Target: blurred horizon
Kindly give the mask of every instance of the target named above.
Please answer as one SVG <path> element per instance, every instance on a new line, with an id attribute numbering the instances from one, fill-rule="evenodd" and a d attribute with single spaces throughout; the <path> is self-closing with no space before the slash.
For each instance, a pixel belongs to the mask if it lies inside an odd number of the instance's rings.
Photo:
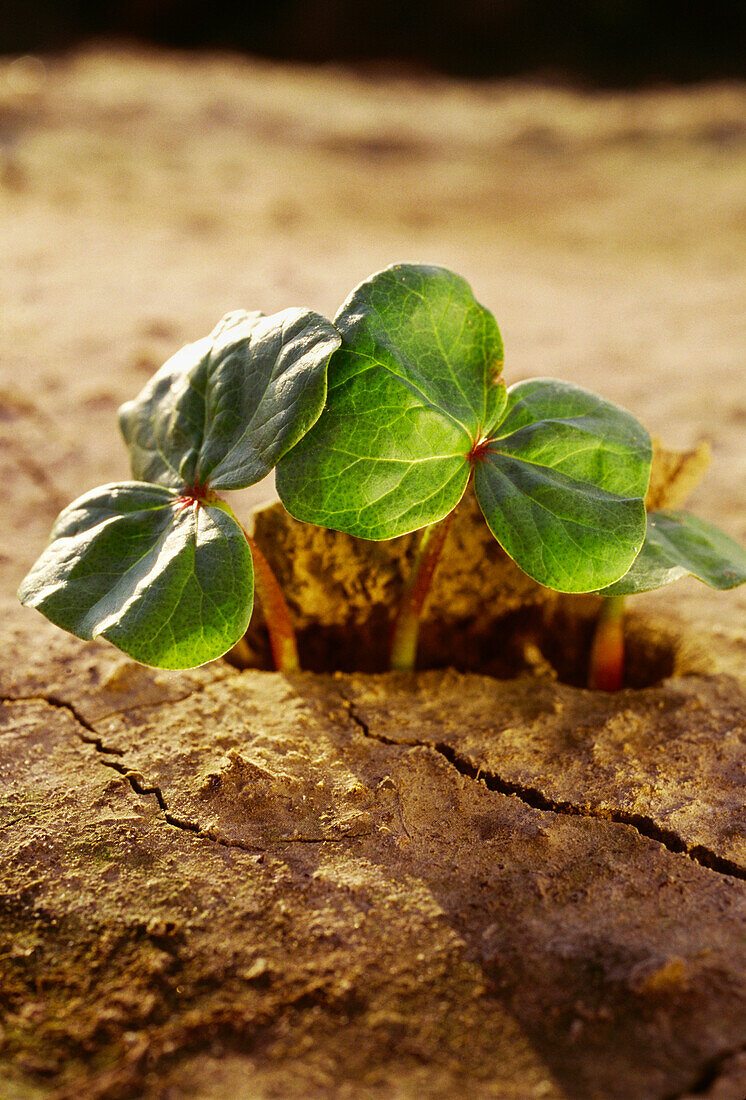
<path id="1" fill-rule="evenodd" d="M 274 60 L 319 63 L 335 62 L 421 74 L 426 72 L 478 79 L 521 78 L 605 88 L 644 87 L 746 77 L 746 4 L 741 0 L 712 0 L 706 5 L 682 4 L 677 0 L 567 0 L 561 5 L 545 0 L 335 0 L 278 0 L 273 4 L 208 3 L 201 0 L 73 0 L 62 6 L 54 0 L 29 0 L 0 26 L 0 54 L 60 51 L 103 40 L 194 50 L 228 50 Z"/>

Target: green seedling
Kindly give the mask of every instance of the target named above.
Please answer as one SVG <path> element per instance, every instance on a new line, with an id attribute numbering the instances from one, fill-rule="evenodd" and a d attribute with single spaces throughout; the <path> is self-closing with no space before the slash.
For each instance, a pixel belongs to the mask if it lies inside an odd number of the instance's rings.
<path id="1" fill-rule="evenodd" d="M 562 592 L 587 592 L 604 588 L 626 574 L 642 546 L 646 527 L 644 497 L 650 473 L 651 445 L 647 432 L 630 414 L 575 386 L 549 379 L 526 380 L 507 388 L 502 379 L 503 345 L 494 316 L 476 301 L 466 281 L 443 268 L 398 264 L 372 276 L 353 291 L 334 320 L 343 342 L 329 364 L 327 405 L 313 428 L 277 464 L 276 482 L 280 498 L 293 517 L 367 539 L 384 540 L 423 528 L 419 551 L 393 630 L 391 667 L 408 671 L 415 665 L 420 615 L 452 514 L 471 478 L 484 518 L 498 542 L 523 571 L 543 585 Z"/>
<path id="2" fill-rule="evenodd" d="M 83 640 L 102 636 L 139 662 L 169 669 L 193 667 L 221 656 L 243 636 L 251 617 L 255 585 L 265 610 L 276 667 L 289 672 L 299 666 L 288 609 L 268 564 L 217 491 L 242 489 L 263 479 L 316 421 L 325 403 L 327 362 L 341 340 L 332 324 L 314 312 L 292 309 L 270 316 L 241 312 L 229 314 L 208 337 L 181 350 L 159 370 L 136 399 L 122 407 L 119 420 L 130 452 L 133 481 L 103 486 L 80 497 L 58 516 L 48 546 L 20 586 L 19 599 Z"/>
<path id="3" fill-rule="evenodd" d="M 501 546 L 531 578 L 560 592 L 602 592 L 606 599 L 607 638 L 620 631 L 623 596 L 650 589 L 689 571 L 716 587 L 730 587 L 746 579 L 745 553 L 722 533 L 684 513 L 655 511 L 646 519 L 644 499 L 650 471 L 651 447 L 647 432 L 630 414 L 578 387 L 546 378 L 506 387 L 502 379 L 503 348 L 496 322 L 461 278 L 441 268 L 400 264 L 372 276 L 349 296 L 333 324 L 309 310 L 288 310 L 272 316 L 241 312 L 228 315 L 211 335 L 176 354 L 120 413 L 121 427 L 130 452 L 133 481 L 99 487 L 61 512 L 46 549 L 20 587 L 20 599 L 80 638 L 105 637 L 138 661 L 164 668 L 192 667 L 222 655 L 242 638 L 251 616 L 255 586 L 264 607 L 275 664 L 286 672 L 298 668 L 297 648 L 288 610 L 270 567 L 219 492 L 246 488 L 277 468 L 277 488 L 286 507 L 297 518 L 376 541 L 422 529 L 418 553 L 395 620 L 391 667 L 407 670 L 415 666 L 420 616 L 456 505 L 471 479 L 487 524 Z"/>
<path id="4" fill-rule="evenodd" d="M 746 551 L 717 527 L 685 511 L 655 510 L 648 513 L 647 528 L 643 548 L 625 576 L 599 593 L 605 597 L 599 617 L 592 645 L 589 672 L 589 688 L 617 692 L 623 685 L 625 652 L 624 622 L 625 602 L 627 596 L 654 590 L 690 574 L 716 590 L 727 590 L 746 582 Z"/>

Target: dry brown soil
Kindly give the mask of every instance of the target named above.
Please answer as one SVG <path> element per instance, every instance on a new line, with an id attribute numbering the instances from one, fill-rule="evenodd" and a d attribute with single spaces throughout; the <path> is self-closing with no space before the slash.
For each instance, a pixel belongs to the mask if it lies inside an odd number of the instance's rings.
<path id="1" fill-rule="evenodd" d="M 746 1093 L 746 597 L 687 582 L 637 601 L 631 624 L 636 685 L 612 697 L 583 690 L 576 666 L 556 676 L 540 642 L 549 638 L 546 607 L 511 622 L 511 656 L 493 652 L 495 676 L 465 671 L 468 634 L 453 632 L 455 668 L 400 675 L 242 673 L 224 662 L 178 675 L 145 670 L 104 644 L 81 644 L 15 604 L 14 592 L 63 504 L 94 485 L 128 476 L 115 411 L 180 344 L 203 335 L 228 309 L 306 305 L 331 315 L 357 280 L 395 260 L 439 262 L 465 274 L 504 330 L 507 380 L 547 374 L 592 387 L 632 408 L 653 432 L 679 448 L 710 439 L 713 466 L 690 505 L 744 539 L 746 389 L 743 378 L 746 127 L 744 87 L 597 96 L 521 86 L 465 85 L 101 50 L 55 61 L 0 64 L 2 243 L 0 353 L 2 663 L 0 848 L 0 1095 L 5 1098 L 491 1098 L 498 1100 L 742 1100 Z M 554 617 L 554 644 L 576 636 Z M 246 506 L 272 492 L 265 485 L 243 497 Z"/>

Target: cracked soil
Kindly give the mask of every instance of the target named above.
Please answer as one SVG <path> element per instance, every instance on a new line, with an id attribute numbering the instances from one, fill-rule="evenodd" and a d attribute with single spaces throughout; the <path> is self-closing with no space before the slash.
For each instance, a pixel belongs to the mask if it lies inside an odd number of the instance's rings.
<path id="1" fill-rule="evenodd" d="M 0 63 L 0 196 L 9 261 L 1 275 L 0 382 L 3 661 L 0 667 L 0 1096 L 8 1099 L 474 1098 L 478 1100 L 742 1100 L 746 1095 L 746 595 L 715 594 L 691 582 L 633 601 L 631 685 L 617 695 L 590 694 L 560 654 L 586 638 L 589 608 L 550 602 L 492 558 L 455 534 L 432 600 L 422 639 L 428 670 L 412 676 L 374 672 L 386 627 L 381 606 L 397 583 L 399 559 L 379 547 L 364 579 L 341 541 L 314 535 L 303 552 L 270 509 L 257 524 L 285 566 L 310 667 L 331 670 L 287 676 L 220 663 L 173 675 L 138 666 L 106 644 L 81 644 L 15 604 L 13 594 L 63 504 L 94 485 L 128 476 L 115 410 L 174 349 L 208 330 L 227 309 L 308 305 L 331 315 L 354 282 L 395 259 L 429 259 L 463 272 L 502 324 L 510 377 L 561 376 L 624 403 L 672 447 L 710 439 L 715 461 L 690 506 L 743 539 L 746 408 L 735 305 L 742 300 L 744 93 L 739 87 L 605 95 L 283 69 L 245 61 L 95 51 L 12 73 Z M 300 575 L 321 555 L 328 565 L 315 588 Z M 489 634 L 500 599 L 504 634 Z M 456 621 L 437 626 L 448 602 Z M 262 664 L 262 634 L 250 637 Z M 267 498 L 262 485 L 243 505 Z"/>

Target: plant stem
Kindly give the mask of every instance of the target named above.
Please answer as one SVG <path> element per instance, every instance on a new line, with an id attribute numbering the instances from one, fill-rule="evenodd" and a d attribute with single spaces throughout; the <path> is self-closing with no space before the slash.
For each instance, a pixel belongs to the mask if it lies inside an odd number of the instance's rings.
<path id="1" fill-rule="evenodd" d="M 288 673 L 299 671 L 300 666 L 295 632 L 288 607 L 274 572 L 257 544 L 235 515 L 231 507 L 221 498 L 214 494 L 211 503 L 221 508 L 230 515 L 240 528 L 249 546 L 253 561 L 255 590 L 261 603 L 268 631 L 274 666 L 277 671 Z"/>
<path id="2" fill-rule="evenodd" d="M 590 655 L 588 685 L 590 689 L 612 692 L 620 690 L 623 684 L 625 651 L 624 622 L 625 596 L 611 596 L 604 598 L 597 622 Z"/>
<path id="3" fill-rule="evenodd" d="M 390 668 L 396 671 L 414 671 L 416 661 L 421 613 L 430 589 L 433 576 L 441 554 L 453 517 L 452 512 L 442 520 L 423 529 L 417 552 L 399 607 L 393 630 L 390 653 Z"/>
<path id="4" fill-rule="evenodd" d="M 261 602 L 268 631 L 271 649 L 276 670 L 285 673 L 297 672 L 300 667 L 295 633 L 288 607 L 276 577 L 268 562 L 254 539 L 244 530 L 252 554 L 254 569 L 255 588 Z"/>

